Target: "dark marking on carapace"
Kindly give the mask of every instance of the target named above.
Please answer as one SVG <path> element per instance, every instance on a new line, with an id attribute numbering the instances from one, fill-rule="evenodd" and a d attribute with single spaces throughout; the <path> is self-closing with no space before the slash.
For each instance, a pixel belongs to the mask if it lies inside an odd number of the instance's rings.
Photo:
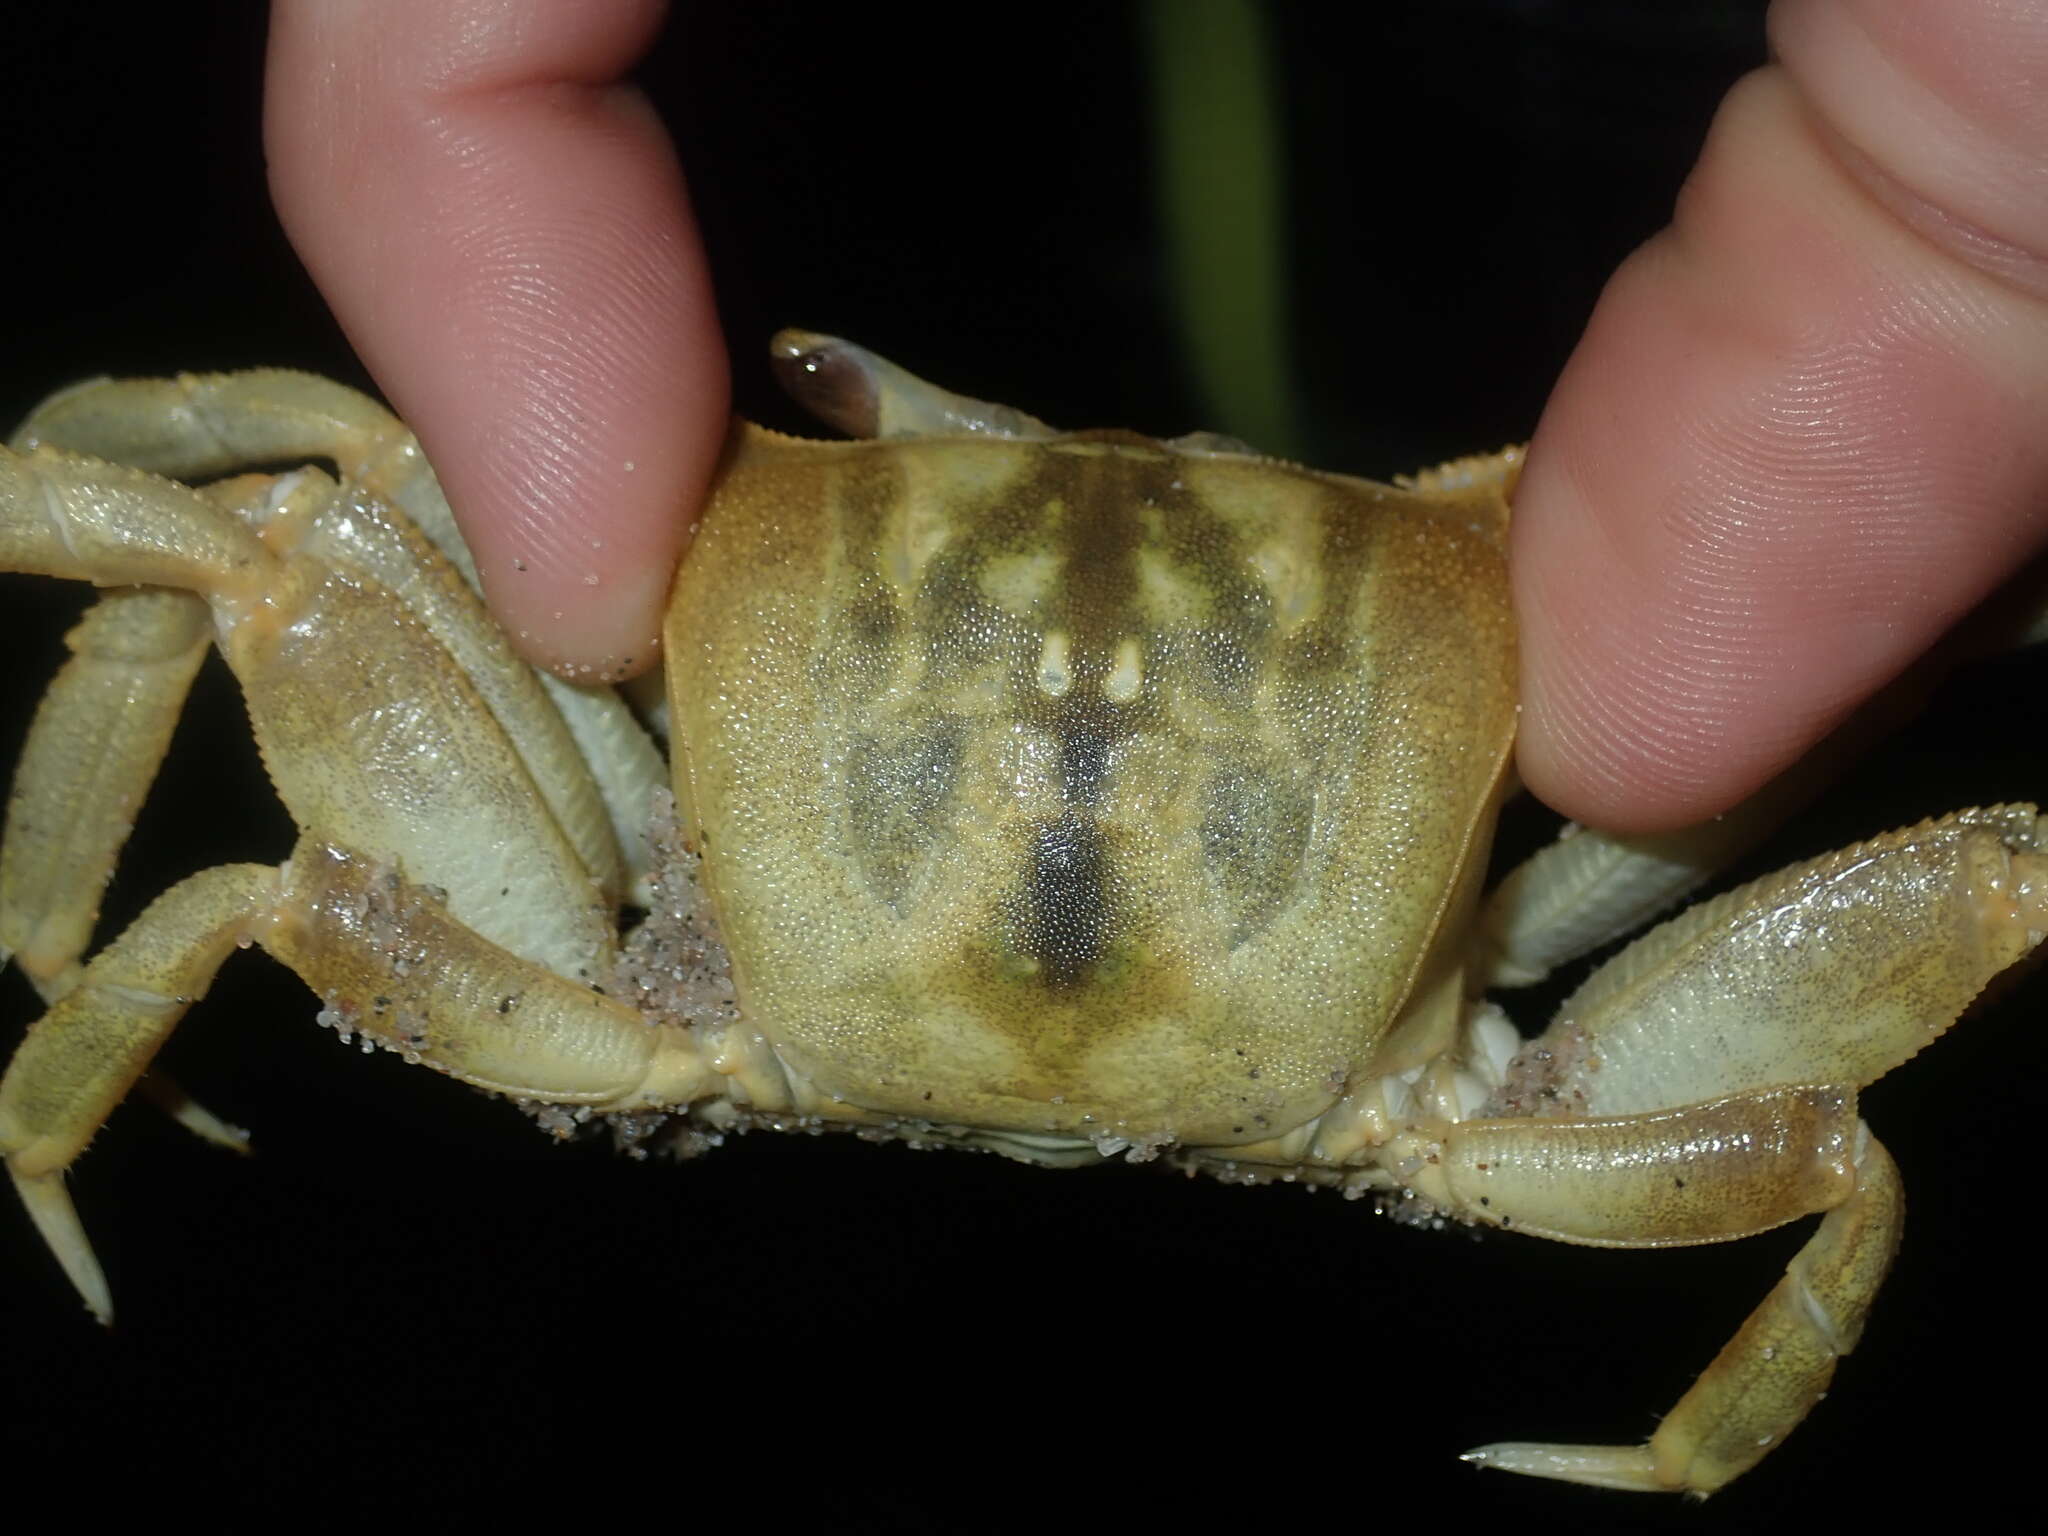
<path id="1" fill-rule="evenodd" d="M 841 642 L 819 652 L 812 660 L 813 681 L 823 694 L 867 703 L 883 693 L 894 674 L 894 660 L 906 616 L 898 607 L 880 569 L 892 513 L 905 493 L 907 481 L 900 464 L 884 455 L 863 455 L 834 486 L 840 535 L 835 555 L 856 577 L 834 576 L 854 594 L 838 605 L 833 629 Z"/>
<path id="2" fill-rule="evenodd" d="M 944 535 L 924 548 L 911 590 L 899 586 L 911 480 L 886 450 L 838 486 L 841 572 L 857 572 L 855 608 L 826 630 L 848 654 L 815 658 L 814 675 L 840 684 L 820 691 L 864 711 L 847 785 L 857 856 L 879 896 L 900 909 L 922 860 L 941 853 L 958 775 L 969 772 L 973 740 L 989 719 L 988 686 L 1000 679 L 997 715 L 1037 731 L 1054 746 L 1060 813 L 1024 807 L 1006 839 L 1016 858 L 1001 905 L 1009 942 L 1045 987 L 1066 990 L 1087 983 L 1136 917 L 1118 898 L 1114 854 L 1120 831 L 1102 819 L 1127 742 L 1157 730 L 1179 737 L 1174 693 L 1236 710 L 1276 663 L 1314 671 L 1337 662 L 1344 601 L 1325 608 L 1326 631 L 1283 639 L 1271 592 L 1250 559 L 1245 529 L 1208 506 L 1197 463 L 1128 432 L 1094 432 L 1028 457 L 998 483 L 962 491 L 938 519 Z M 1284 766 L 1220 761 L 1201 769 L 1216 780 L 1203 794 L 1198 830 L 1241 943 L 1287 904 L 1309 825 L 1309 799 Z M 1196 600 L 1188 616 L 1165 623 L 1141 605 L 1146 560 L 1159 561 Z M 1050 557 L 1054 568 L 1023 604 L 992 589 L 988 577 L 999 561 Z M 1356 582 L 1355 530 L 1328 527 L 1321 532 L 1338 582 Z M 1044 646 L 1061 635 L 1067 685 L 1055 693 L 1041 682 Z M 1135 691 L 1111 700 L 1104 685 L 1135 644 L 1139 681 Z M 907 675 L 916 677 L 917 706 L 898 718 L 884 688 Z"/>
<path id="3" fill-rule="evenodd" d="M 868 882 L 891 908 L 900 912 L 919 869 L 940 832 L 957 783 L 966 724 L 958 716 L 936 715 L 895 722 L 887 733 L 862 733 L 854 737 L 845 767 L 857 856 Z"/>
<path id="4" fill-rule="evenodd" d="M 1099 710 L 1076 710 L 1071 713 L 1078 717 L 1060 722 L 1052 728 L 1059 745 L 1059 774 L 1063 796 L 1070 804 L 1089 807 L 1099 804 L 1110 765 L 1110 751 L 1114 738 L 1112 732 L 1104 729 Z"/>
<path id="5" fill-rule="evenodd" d="M 1108 860 L 1102 832 L 1094 817 L 1084 811 L 1069 811 L 1035 828 L 1022 884 L 1015 897 L 1014 927 L 1016 948 L 1038 963 L 1037 977 L 1049 988 L 1065 989 L 1087 981 L 1105 952 L 1111 915 Z"/>

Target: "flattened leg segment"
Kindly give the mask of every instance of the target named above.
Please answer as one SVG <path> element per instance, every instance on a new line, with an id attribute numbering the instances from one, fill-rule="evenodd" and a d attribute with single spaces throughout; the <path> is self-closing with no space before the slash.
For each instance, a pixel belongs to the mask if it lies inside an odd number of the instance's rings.
<path id="1" fill-rule="evenodd" d="M 255 464 L 333 457 L 350 478 L 360 478 L 389 456 L 418 456 L 403 425 L 374 401 L 349 387 L 314 375 L 279 369 L 254 369 L 234 373 L 119 380 L 102 378 L 84 381 L 43 401 L 15 433 L 10 445 L 20 451 L 56 446 L 187 481 L 212 477 Z"/>
<path id="2" fill-rule="evenodd" d="M 129 467 L 47 450 L 28 455 L 0 449 L 0 570 L 36 573 L 106 585 L 155 585 L 190 589 L 220 601 L 257 601 L 276 584 L 278 565 L 253 531 L 183 486 Z"/>
<path id="3" fill-rule="evenodd" d="M 47 1001 L 69 987 L 99 911 L 100 898 L 139 806 L 153 779 L 211 635 L 205 605 L 184 592 L 132 587 L 105 592 L 66 639 L 72 653 L 37 710 L 17 773 L 0 845 L 0 951 L 10 951 Z"/>
<path id="4" fill-rule="evenodd" d="M 686 1029 L 653 1022 L 620 1002 L 490 943 L 452 917 L 434 894 L 400 879 L 394 871 L 330 847 L 303 842 L 287 869 L 287 896 L 257 940 L 327 1001 L 338 1028 L 363 1034 L 419 1062 L 493 1092 L 546 1102 L 585 1105 L 607 1112 L 678 1107 L 713 1091 L 719 1079 Z"/>
<path id="5" fill-rule="evenodd" d="M 1859 1128 L 1853 1090 L 1832 1086 L 1803 1086 L 1741 1095 L 1667 1111 L 1577 1120 L 1492 1119 L 1451 1126 L 1429 1149 L 1410 1182 L 1419 1193 L 1469 1219 L 1551 1239 L 1595 1246 L 1659 1247 L 1731 1240 L 1759 1233 L 1849 1200 L 1857 1184 L 1852 1159 Z"/>
<path id="6" fill-rule="evenodd" d="M 1955 813 L 1800 864 L 1690 909 L 1641 938 L 1593 974 L 1517 1061 L 1505 1102 L 1518 1113 L 1540 1113 L 1551 1107 L 1603 1117 L 1652 1110 L 1778 1085 L 1827 1082 L 1867 1085 L 1936 1039 L 1999 973 L 2029 953 L 2048 929 L 2048 837 L 2033 806 L 2006 806 Z"/>

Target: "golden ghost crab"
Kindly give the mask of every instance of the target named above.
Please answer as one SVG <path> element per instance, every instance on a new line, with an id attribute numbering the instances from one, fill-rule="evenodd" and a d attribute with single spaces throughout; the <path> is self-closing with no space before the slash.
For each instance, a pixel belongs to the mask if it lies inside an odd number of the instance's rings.
<path id="1" fill-rule="evenodd" d="M 802 442 L 741 424 L 670 606 L 665 636 L 673 782 L 637 717 L 610 691 L 572 688 L 519 664 L 474 595 L 474 573 L 418 446 L 381 407 L 342 386 L 287 372 L 83 384 L 44 403 L 0 456 L 0 566 L 102 585 L 29 734 L 0 857 L 0 938 L 49 1003 L 0 1083 L 0 1148 L 32 1217 L 93 1311 L 109 1316 L 109 1293 L 63 1187 L 64 1173 L 234 947 L 261 945 L 321 995 L 323 1022 L 525 1104 L 557 1131 L 600 1115 L 630 1144 L 692 1150 L 737 1127 L 844 1127 L 1060 1165 L 1158 1157 L 1244 1183 L 1282 1177 L 1379 1195 L 1394 1208 L 1598 1246 L 1723 1242 L 1819 1212 L 1819 1229 L 1645 1446 L 1488 1445 L 1476 1463 L 1619 1488 L 1711 1492 L 1754 1464 L 1805 1416 L 1856 1339 L 1900 1236 L 1899 1176 L 1857 1113 L 1857 1090 L 1916 1052 L 2043 936 L 2044 822 L 2030 806 L 1962 811 L 1786 870 L 1681 913 L 1604 964 L 1530 1042 L 1480 992 L 1534 980 L 1666 907 L 1742 839 L 1743 818 L 1676 840 L 1564 839 L 1479 899 L 1516 718 L 1503 541 L 1518 454 L 1467 459 L 1388 487 L 1262 459 L 1223 438 L 1056 432 L 1022 413 L 948 394 L 843 341 L 785 332 L 774 353 L 794 394 L 858 441 Z M 284 865 L 226 865 L 185 879 L 83 965 L 102 888 L 207 645 L 234 668 L 269 772 L 301 835 Z M 232 1134 L 186 1101 L 173 1101 L 202 1135 Z M 305 459 L 336 465 L 275 475 L 241 471 Z M 622 942 L 621 906 L 649 914 Z"/>

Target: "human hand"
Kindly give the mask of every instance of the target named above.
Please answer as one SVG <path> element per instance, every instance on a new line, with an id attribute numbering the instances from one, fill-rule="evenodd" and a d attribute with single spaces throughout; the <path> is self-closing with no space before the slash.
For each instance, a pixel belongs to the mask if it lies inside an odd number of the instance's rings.
<path id="1" fill-rule="evenodd" d="M 2048 284 L 2048 11 L 1994 0 L 1778 0 L 1770 16 L 1777 63 L 1742 82 L 1726 100 L 1669 228 L 1634 255 L 1611 282 L 1543 417 L 1517 497 L 1513 565 L 1524 656 L 1521 772 L 1537 795 L 1575 818 L 1615 830 L 1653 830 L 1702 820 L 1732 804 L 1799 754 L 1914 658 L 2048 539 Z"/>
<path id="2" fill-rule="evenodd" d="M 641 97 L 619 81 L 652 42 L 665 10 L 658 0 L 440 0 L 278 0 L 271 19 L 265 124 L 274 199 L 290 237 L 368 369 L 426 444 L 473 552 L 492 608 L 525 655 L 574 677 L 622 677 L 652 660 L 662 602 L 689 523 L 678 511 L 701 495 L 725 438 L 728 376 L 707 274 L 671 144 Z"/>
<path id="3" fill-rule="evenodd" d="M 1884 0 L 1781 0 L 1771 20 L 1780 61 L 1731 93 L 1670 228 L 1622 267 L 1545 414 L 1517 502 L 1516 580 L 1525 651 L 1523 773 L 1537 793 L 1579 819 L 1623 830 L 1684 824 L 1721 810 L 1789 761 L 1912 658 L 2042 542 L 2048 443 L 2036 429 L 2048 381 L 2048 217 L 2035 190 L 2048 163 L 2048 115 L 2028 72 L 2048 49 L 2048 24 L 1995 0 L 1898 8 Z M 725 376 L 705 274 L 668 144 L 642 103 L 616 83 L 661 19 L 652 0 L 593 11 L 552 0 L 469 0 L 430 9 L 384 0 L 280 4 L 273 30 L 269 134 L 278 202 L 295 241 L 380 384 L 428 441 L 483 570 L 492 604 L 531 656 L 573 670 L 640 666 L 685 524 L 675 511 L 705 484 L 722 437 Z"/>

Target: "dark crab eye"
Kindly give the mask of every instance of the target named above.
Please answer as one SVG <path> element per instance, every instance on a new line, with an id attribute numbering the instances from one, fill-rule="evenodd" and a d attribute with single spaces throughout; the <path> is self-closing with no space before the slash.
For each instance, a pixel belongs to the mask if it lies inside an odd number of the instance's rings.
<path id="1" fill-rule="evenodd" d="M 779 383 L 790 397 L 818 419 L 858 439 L 874 436 L 877 427 L 878 398 L 872 366 L 861 350 L 836 338 L 788 329 L 775 337 L 770 348 L 770 365 Z"/>

